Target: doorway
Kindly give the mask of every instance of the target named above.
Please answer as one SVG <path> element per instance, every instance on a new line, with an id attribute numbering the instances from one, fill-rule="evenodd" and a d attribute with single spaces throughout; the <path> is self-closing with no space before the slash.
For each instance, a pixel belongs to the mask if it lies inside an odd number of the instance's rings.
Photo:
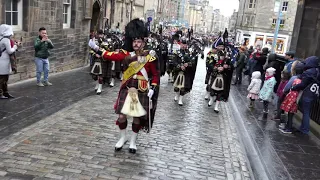
<path id="1" fill-rule="evenodd" d="M 98 31 L 100 26 L 100 21 L 99 23 L 100 19 L 99 21 L 100 17 L 99 18 L 100 14 L 100 11 L 101 7 L 99 2 L 96 0 L 94 4 L 93 3 L 92 16 L 90 30 L 93 31 Z"/>

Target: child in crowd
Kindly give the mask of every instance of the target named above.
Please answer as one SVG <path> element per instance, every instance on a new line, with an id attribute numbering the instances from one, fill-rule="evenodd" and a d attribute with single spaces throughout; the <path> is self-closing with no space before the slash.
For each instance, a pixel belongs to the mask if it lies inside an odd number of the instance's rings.
<path id="1" fill-rule="evenodd" d="M 272 98 L 274 87 L 276 83 L 276 81 L 274 75 L 276 71 L 277 70 L 271 67 L 267 69 L 265 75 L 265 80 L 262 88 L 259 94 L 259 98 L 263 101 L 264 108 L 263 112 L 264 114 L 268 114 L 269 111 L 268 106 L 269 104 L 272 100 Z"/>
<path id="2" fill-rule="evenodd" d="M 286 112 L 288 113 L 288 120 L 285 126 L 285 123 L 280 123 L 279 128 L 279 129 L 282 133 L 291 134 L 292 132 L 292 124 L 294 113 L 296 113 L 298 108 L 298 102 L 297 102 L 299 94 L 299 91 L 290 91 L 291 87 L 300 83 L 301 83 L 301 79 L 299 79 L 300 75 L 303 73 L 304 65 L 304 64 L 299 62 L 299 63 L 296 64 L 294 68 L 295 74 L 296 75 L 292 76 L 287 84 L 284 89 L 284 93 L 287 94 L 282 104 L 281 105 L 281 109 Z"/>
<path id="3" fill-rule="evenodd" d="M 281 119 L 281 115 L 285 112 L 284 111 L 280 109 L 281 104 L 283 101 L 285 96 L 284 91 L 283 91 L 290 78 L 291 75 L 290 74 L 288 71 L 282 71 L 281 74 L 281 81 L 278 87 L 277 92 L 278 99 L 277 104 L 277 112 L 274 118 L 274 120 L 280 120 L 280 123 L 284 123 L 286 122 Z"/>
<path id="4" fill-rule="evenodd" d="M 261 79 L 261 75 L 260 71 L 256 71 L 252 73 L 252 76 L 250 85 L 249 85 L 247 90 L 249 91 L 247 98 L 251 99 L 250 100 L 250 104 L 249 107 L 252 108 L 254 107 L 254 104 L 255 100 L 259 99 L 259 94 L 262 81 Z"/>

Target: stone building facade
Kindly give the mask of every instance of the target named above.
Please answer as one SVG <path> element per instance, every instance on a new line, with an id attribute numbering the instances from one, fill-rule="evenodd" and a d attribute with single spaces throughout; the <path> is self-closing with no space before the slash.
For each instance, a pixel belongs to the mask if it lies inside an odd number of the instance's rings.
<path id="1" fill-rule="evenodd" d="M 10 76 L 10 82 L 14 82 L 30 78 L 35 77 L 34 52 L 34 40 L 37 36 L 39 27 L 45 27 L 49 37 L 55 45 L 50 58 L 50 72 L 57 72 L 66 71 L 75 68 L 84 66 L 88 64 L 88 42 L 90 30 L 96 30 L 104 28 L 107 21 L 111 29 L 116 29 L 117 25 L 122 32 L 126 24 L 132 19 L 136 17 L 144 17 L 144 4 L 145 0 L 137 0 L 133 1 L 129 0 L 52 0 L 48 1 L 40 0 L 0 0 L 0 19 L 1 23 L 12 25 L 16 39 L 22 38 L 23 45 L 17 54 L 18 62 L 18 73 Z"/>
<path id="2" fill-rule="evenodd" d="M 90 8 L 86 7 L 91 4 L 84 1 L 86 0 L 54 0 L 50 1 L 36 0 L 20 0 L 16 1 L 0 0 L 0 7 L 1 11 L 0 16 L 1 24 L 5 23 L 13 26 L 15 38 L 19 39 L 22 37 L 23 46 L 22 47 L 17 54 L 18 62 L 18 73 L 14 75 L 10 76 L 11 82 L 13 82 L 29 78 L 35 77 L 34 52 L 34 41 L 38 34 L 39 27 L 45 27 L 49 37 L 52 41 L 55 47 L 52 51 L 52 56 L 49 58 L 51 63 L 50 68 L 50 72 L 60 72 L 83 66 L 86 64 L 88 58 L 87 51 L 87 45 L 90 28 L 91 15 Z"/>
<path id="3" fill-rule="evenodd" d="M 237 36 L 236 40 L 241 43 L 247 45 L 252 45 L 254 46 L 258 44 L 264 46 L 268 44 L 272 44 L 274 31 L 277 20 L 278 14 L 277 7 L 281 7 L 282 15 L 280 19 L 280 27 L 279 34 L 277 42 L 276 52 L 281 54 L 288 50 L 292 35 L 295 19 L 295 15 L 297 10 L 297 6 L 298 0 L 272 0 L 268 1 L 256 0 L 240 0 L 238 13 L 237 18 L 237 23 L 236 27 L 237 31 Z"/>
<path id="4" fill-rule="evenodd" d="M 316 0 L 306 0 L 304 1 L 299 1 L 297 8 L 296 18 L 295 22 L 295 26 L 291 43 L 290 49 L 296 52 L 296 56 L 300 58 L 306 58 L 312 56 L 320 56 L 320 15 L 319 17 L 320 11 L 320 1 Z M 317 115 L 318 123 L 320 123 L 319 117 L 319 113 L 312 113 Z M 317 112 L 320 112 L 318 107 Z M 315 120 L 317 118 L 312 118 Z"/>

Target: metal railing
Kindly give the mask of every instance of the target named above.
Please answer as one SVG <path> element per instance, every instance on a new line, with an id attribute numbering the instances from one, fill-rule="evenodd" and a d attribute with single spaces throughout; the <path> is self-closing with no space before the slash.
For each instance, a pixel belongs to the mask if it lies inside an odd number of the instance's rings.
<path id="1" fill-rule="evenodd" d="M 312 107 L 310 116 L 313 121 L 320 125 L 320 100 L 316 100 L 313 105 Z"/>

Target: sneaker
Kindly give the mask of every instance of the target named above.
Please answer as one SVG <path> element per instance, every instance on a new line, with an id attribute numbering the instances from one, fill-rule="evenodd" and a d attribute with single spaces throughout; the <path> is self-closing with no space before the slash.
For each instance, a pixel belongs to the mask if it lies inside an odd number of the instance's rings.
<path id="1" fill-rule="evenodd" d="M 286 124 L 284 123 L 280 123 L 278 127 L 280 128 L 278 129 L 285 129 Z"/>
<path id="2" fill-rule="evenodd" d="M 292 134 L 292 130 L 286 129 L 279 129 L 282 133 L 287 134 Z"/>
<path id="3" fill-rule="evenodd" d="M 263 110 L 264 115 L 265 114 L 268 114 L 269 112 L 269 110 L 265 111 L 267 110 Z"/>
<path id="4" fill-rule="evenodd" d="M 41 83 L 37 83 L 37 86 L 42 87 L 44 87 L 44 84 L 40 82 Z"/>
<path id="5" fill-rule="evenodd" d="M 48 81 L 47 81 L 43 83 L 45 86 L 53 86 L 51 85 L 53 84 Z"/>

